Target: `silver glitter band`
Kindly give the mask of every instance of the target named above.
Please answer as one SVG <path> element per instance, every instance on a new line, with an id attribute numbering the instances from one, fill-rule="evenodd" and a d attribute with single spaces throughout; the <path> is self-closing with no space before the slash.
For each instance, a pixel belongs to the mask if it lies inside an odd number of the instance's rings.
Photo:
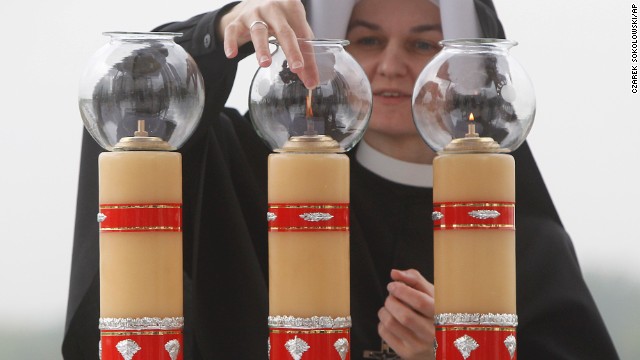
<path id="1" fill-rule="evenodd" d="M 498 217 L 501 215 L 499 211 L 493 210 L 473 210 L 468 213 L 468 215 L 476 219 L 484 220 L 489 219 L 493 219 Z"/>
<path id="2" fill-rule="evenodd" d="M 314 222 L 327 221 L 333 218 L 334 216 L 328 213 L 316 212 L 312 212 L 314 213 L 304 213 L 299 215 L 299 217 L 306 221 Z"/>
<path id="3" fill-rule="evenodd" d="M 435 315 L 435 325 L 479 325 L 500 326 L 515 327 L 518 323 L 518 317 L 514 314 L 495 314 L 489 313 L 485 314 L 477 313 L 444 313 Z"/>
<path id="4" fill-rule="evenodd" d="M 175 329 L 181 329 L 184 325 L 184 317 L 169 317 L 165 318 L 153 317 L 145 317 L 141 318 L 99 318 L 99 330 L 147 330 L 160 329 L 164 330 Z"/>
<path id="5" fill-rule="evenodd" d="M 319 329 L 322 328 L 346 328 L 352 326 L 351 316 L 334 318 L 327 316 L 316 316 L 308 318 L 304 318 L 291 316 L 268 316 L 268 327 L 285 328 Z"/>

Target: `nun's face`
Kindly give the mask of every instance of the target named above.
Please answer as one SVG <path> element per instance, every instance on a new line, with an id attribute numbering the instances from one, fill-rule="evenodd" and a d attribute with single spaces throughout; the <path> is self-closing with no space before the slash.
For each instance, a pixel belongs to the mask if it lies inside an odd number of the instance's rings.
<path id="1" fill-rule="evenodd" d="M 368 130 L 383 136 L 413 137 L 418 136 L 411 114 L 411 101 L 414 84 L 421 71 L 427 63 L 439 50 L 438 42 L 443 39 L 441 29 L 439 8 L 427 0 L 360 0 L 353 9 L 346 38 L 351 42 L 346 48 L 364 69 L 371 83 L 373 92 L 373 111 Z"/>

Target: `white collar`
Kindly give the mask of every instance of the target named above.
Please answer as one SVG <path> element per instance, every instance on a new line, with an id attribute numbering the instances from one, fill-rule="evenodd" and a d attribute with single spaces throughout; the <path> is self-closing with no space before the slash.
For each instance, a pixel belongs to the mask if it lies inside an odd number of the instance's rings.
<path id="1" fill-rule="evenodd" d="M 426 164 L 411 163 L 399 160 L 382 153 L 368 145 L 364 140 L 361 140 L 356 151 L 355 157 L 360 164 L 367 169 L 377 175 L 390 181 L 401 184 L 418 187 L 429 188 L 433 188 L 433 170 L 432 165 Z"/>

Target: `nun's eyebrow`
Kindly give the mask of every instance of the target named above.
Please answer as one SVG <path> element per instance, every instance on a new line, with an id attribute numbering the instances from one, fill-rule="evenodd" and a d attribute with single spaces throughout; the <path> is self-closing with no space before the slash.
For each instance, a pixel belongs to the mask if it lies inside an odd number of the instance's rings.
<path id="1" fill-rule="evenodd" d="M 347 32 L 351 30 L 356 27 L 360 27 L 358 26 L 364 27 L 370 30 L 377 31 L 381 30 L 381 26 L 362 20 L 354 20 L 353 22 L 349 23 L 347 30 Z"/>
<path id="2" fill-rule="evenodd" d="M 419 25 L 411 28 L 410 31 L 412 33 L 418 33 L 432 31 L 440 31 L 441 33 L 442 29 L 441 24 L 426 24 L 424 25 Z"/>
<path id="3" fill-rule="evenodd" d="M 373 31 L 381 31 L 381 26 L 362 20 L 355 20 L 350 23 L 347 29 L 347 32 L 353 29 L 353 28 L 361 26 Z M 412 33 L 419 33 L 431 31 L 442 31 L 441 24 L 423 24 L 425 25 L 420 25 L 412 27 L 409 31 Z"/>

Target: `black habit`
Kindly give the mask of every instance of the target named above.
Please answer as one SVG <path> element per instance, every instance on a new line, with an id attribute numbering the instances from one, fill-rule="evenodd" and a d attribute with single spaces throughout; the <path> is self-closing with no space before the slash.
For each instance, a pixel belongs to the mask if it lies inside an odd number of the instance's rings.
<path id="1" fill-rule="evenodd" d="M 185 359 L 266 359 L 268 331 L 267 248 L 267 158 L 269 150 L 255 133 L 249 120 L 234 110 L 223 108 L 236 75 L 237 62 L 254 51 L 250 44 L 244 46 L 238 58 L 230 60 L 225 57 L 221 44 L 216 42 L 216 21 L 227 6 L 218 11 L 200 15 L 186 21 L 166 24 L 155 30 L 185 33 L 177 41 L 194 57 L 205 79 L 206 105 L 199 127 L 183 149 L 184 245 Z M 619 358 L 582 276 L 572 244 L 560 221 L 529 148 L 526 143 L 515 152 L 517 213 L 516 220 L 518 339 L 518 359 L 525 360 L 574 359 L 613 360 Z M 432 190 L 392 183 L 368 171 L 351 158 L 351 271 L 352 359 L 361 359 L 363 350 L 380 348 L 377 312 L 384 302 L 390 269 L 417 268 L 429 281 L 433 281 Z M 98 227 L 96 220 L 98 205 L 97 157 L 102 150 L 85 131 L 83 141 L 70 288 L 63 352 L 65 360 L 98 359 L 99 278 Z M 484 36 L 503 38 L 504 33 L 490 0 L 475 1 Z"/>

